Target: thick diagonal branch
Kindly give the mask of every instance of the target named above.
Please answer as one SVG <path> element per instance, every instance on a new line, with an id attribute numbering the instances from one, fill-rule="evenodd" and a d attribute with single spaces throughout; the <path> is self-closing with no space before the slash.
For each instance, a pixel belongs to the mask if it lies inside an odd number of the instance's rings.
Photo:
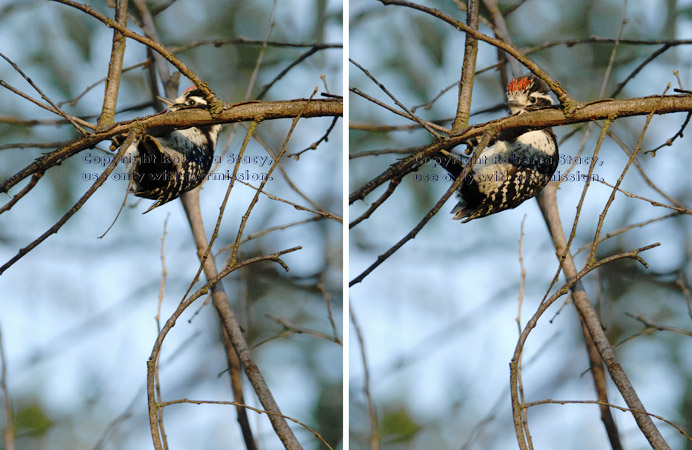
<path id="1" fill-rule="evenodd" d="M 657 450 L 669 450 L 669 447 L 654 424 L 623 369 L 619 363 L 603 329 L 602 325 L 580 281 L 572 285 L 572 296 L 576 307 L 583 322 L 615 384 L 630 409 L 638 426 L 653 448 Z M 549 228 L 558 255 L 566 254 L 563 264 L 564 275 L 569 281 L 577 278 L 579 273 L 569 252 L 565 252 L 567 242 L 563 230 L 557 206 L 555 183 L 550 183 L 544 190 L 539 203 Z"/>
<path id="2" fill-rule="evenodd" d="M 221 284 L 217 283 L 212 286 L 211 290 L 213 303 L 225 330 L 261 403 L 266 410 L 276 413 L 267 416 L 286 449 L 291 450 L 303 450 L 281 412 L 264 378 L 255 362 L 239 323 L 232 309 L 227 296 Z M 198 190 L 194 190 L 183 195 L 182 200 L 191 228 L 200 259 L 204 254 L 208 244 L 200 210 Z M 217 278 L 218 271 L 213 257 L 209 257 L 204 260 L 204 272 L 208 281 Z"/>

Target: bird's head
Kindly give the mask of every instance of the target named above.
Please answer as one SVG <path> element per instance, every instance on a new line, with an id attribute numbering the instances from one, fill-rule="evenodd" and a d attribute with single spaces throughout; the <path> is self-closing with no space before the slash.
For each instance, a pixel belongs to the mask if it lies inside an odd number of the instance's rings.
<path id="1" fill-rule="evenodd" d="M 208 104 L 201 90 L 194 86 L 192 86 L 185 91 L 177 98 L 173 100 L 161 97 L 158 98 L 172 111 L 175 111 L 190 108 L 208 108 Z"/>
<path id="2" fill-rule="evenodd" d="M 548 107 L 554 104 L 547 87 L 539 78 L 533 75 L 527 75 L 513 79 L 508 85 L 506 94 L 507 98 L 507 104 L 512 114 L 516 114 Z"/>

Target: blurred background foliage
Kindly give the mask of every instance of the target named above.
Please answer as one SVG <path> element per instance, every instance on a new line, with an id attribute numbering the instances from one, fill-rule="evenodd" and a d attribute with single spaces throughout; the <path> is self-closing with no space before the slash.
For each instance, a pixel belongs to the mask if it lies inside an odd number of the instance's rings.
<path id="1" fill-rule="evenodd" d="M 131 198 L 109 234 L 98 240 L 114 219 L 127 190 L 121 167 L 61 230 L 0 276 L 0 324 L 4 337 L 9 391 L 13 401 L 17 432 L 16 449 L 152 449 L 144 390 L 146 362 L 157 333 L 155 320 L 162 269 L 161 248 L 165 222 L 165 262 L 167 273 L 161 317 L 165 320 L 181 299 L 199 266 L 194 243 L 179 200 L 142 215 L 149 202 Z M 290 272 L 270 262 L 246 267 L 223 282 L 282 412 L 313 427 L 337 449 L 341 441 L 342 348 L 337 343 L 306 335 L 294 335 L 277 322 L 278 317 L 294 325 L 333 335 L 324 295 L 330 296 L 337 333 L 341 335 L 342 229 L 338 221 L 321 219 L 278 230 L 246 242 L 239 248 L 242 259 L 302 245 L 303 250 L 285 256 Z M 315 87 L 339 95 L 342 90 L 342 6 L 339 0 L 318 0 L 297 2 L 149 0 L 161 40 L 169 47 L 190 46 L 175 53 L 224 100 L 231 103 L 244 101 L 260 54 L 262 59 L 257 78 L 247 97 L 251 99 L 310 47 L 260 46 L 270 27 L 269 41 L 296 44 L 338 44 L 316 52 L 274 84 L 262 100 L 286 100 L 309 97 Z M 53 100 L 70 113 L 94 122 L 101 107 L 113 32 L 98 21 L 74 9 L 53 2 L 1 0 L 0 5 L 0 51 L 13 61 Z M 233 400 L 214 308 L 201 300 L 187 310 L 165 342 L 161 360 L 161 384 L 164 401 L 185 397 L 207 400 Z M 52 167 L 29 195 L 0 217 L 0 259 L 5 262 L 52 225 L 82 196 L 108 163 L 108 141 Z M 78 136 L 70 126 L 56 125 L 57 118 L 4 88 L 0 93 L 0 180 L 4 180 L 39 156 Z M 218 449 L 242 446 L 234 406 L 174 405 L 163 410 L 170 448 Z M 341 216 L 342 199 L 341 120 L 325 143 L 297 158 L 286 158 L 282 164 L 290 180 L 319 207 Z M 146 48 L 128 39 L 116 121 L 153 114 Z M 249 220 L 246 235 L 308 219 L 314 215 L 263 197 Z M 255 191 L 237 183 L 228 202 L 215 252 L 234 240 L 242 217 Z M 260 123 L 245 156 L 260 158 L 279 151 L 292 121 L 280 120 Z M 246 129 L 240 125 L 226 125 L 217 145 L 218 173 L 231 171 Z M 332 118 L 301 119 L 286 151 L 296 153 L 320 139 L 332 123 Z M 213 229 L 228 181 L 212 180 L 203 185 L 201 200 L 207 233 Z M 265 191 L 295 203 L 312 207 L 277 170 Z M 248 413 L 260 448 L 282 448 L 265 417 Z M 40 97 L 4 60 L 0 65 L 0 79 L 33 96 Z M 242 163 L 240 171 L 255 187 L 271 165 L 255 159 Z M 309 431 L 295 424 L 294 429 L 305 448 L 324 448 Z M 110 18 L 114 12 L 105 2 L 85 2 Z M 246 402 L 260 406 L 251 389 L 246 387 Z M 21 183 L 4 196 L 3 205 L 25 185 Z M 223 265 L 228 252 L 218 252 L 218 265 Z M 0 415 L 3 432 L 6 424 L 4 410 Z M 181 79 L 180 92 L 191 84 Z M 129 28 L 141 32 L 130 20 Z"/>
<path id="2" fill-rule="evenodd" d="M 362 330 L 370 370 L 371 394 L 377 408 L 382 449 L 458 448 L 487 450 L 517 448 L 511 416 L 508 366 L 518 338 L 517 319 L 520 284 L 519 239 L 526 273 L 521 319 L 524 325 L 542 299 L 557 269 L 554 247 L 535 201 L 528 201 L 516 209 L 462 225 L 447 215 L 454 203 L 451 199 L 418 235 L 350 291 L 351 305 Z M 647 409 L 691 431 L 692 341 L 688 335 L 652 329 L 634 318 L 640 315 L 653 323 L 692 331 L 689 281 L 692 277 L 690 218 L 681 214 L 612 237 L 599 246 L 599 258 L 658 242 L 662 245 L 641 255 L 650 265 L 648 269 L 631 260 L 610 264 L 585 278 L 586 289 L 597 308 L 619 358 Z M 616 39 L 625 12 L 623 39 L 651 41 L 692 38 L 691 2 L 682 0 L 499 1 L 512 40 L 579 101 L 597 100 L 614 46 L 613 42 L 581 42 L 593 37 Z M 447 24 L 412 8 L 385 6 L 374 0 L 350 1 L 350 57 L 365 68 L 400 101 L 425 120 L 437 121 L 454 118 L 466 35 Z M 524 356 L 523 384 L 527 402 L 545 399 L 596 399 L 578 319 L 571 304 L 560 306 L 558 302 L 545 314 L 529 338 Z M 411 230 L 451 185 L 442 168 L 431 161 L 409 175 L 372 217 L 350 230 L 350 280 L 354 278 Z M 405 155 L 432 142 L 425 130 L 384 131 L 377 126 L 411 125 L 405 120 L 351 92 L 350 99 L 350 189 L 351 193 Z M 529 409 L 529 426 L 536 449 L 609 448 L 597 405 L 548 405 Z M 690 141 L 686 134 L 668 147 L 637 158 L 644 172 L 662 192 L 689 208 L 692 198 Z M 683 88 L 692 89 L 690 41 L 683 45 L 672 45 L 627 82 L 617 99 L 661 94 L 669 83 L 677 88 L 676 70 Z M 350 339 L 351 449 L 367 449 L 370 432 L 360 346 Z M 502 105 L 505 92 L 496 69 L 496 49 L 480 42 L 471 113 Z M 603 234 L 674 212 L 618 193 L 606 219 Z M 664 44 L 619 44 L 604 95 L 609 98 L 621 82 Z M 563 157 L 558 170 L 563 175 L 584 143 L 583 156 L 591 156 L 601 127 L 581 125 L 555 128 Z M 598 218 L 612 189 L 595 181 L 588 190 L 572 252 L 593 239 Z M 612 186 L 624 169 L 628 156 L 608 137 L 603 146 L 595 173 Z M 642 151 L 660 146 L 682 127 L 685 113 L 654 117 L 644 139 Z M 562 182 L 558 195 L 563 226 L 568 234 L 584 184 L 580 181 Z M 649 448 L 629 414 L 613 411 L 625 449 Z M 621 187 L 626 191 L 670 205 L 632 166 Z M 633 150 L 645 118 L 618 119 L 610 129 Z M 349 66 L 350 85 L 394 107 L 394 103 L 353 64 Z M 414 1 L 438 9 L 463 22 L 467 19 L 454 0 Z M 656 422 L 672 448 L 692 448 L 692 443 L 666 423 Z M 350 207 L 351 221 L 364 212 L 386 189 L 386 184 Z M 484 122 L 507 114 L 501 111 L 472 115 L 471 123 Z M 588 160 L 579 160 L 571 173 L 588 173 Z M 614 386 L 609 386 L 610 401 L 625 405 Z M 389 154 L 358 157 L 361 152 L 392 150 Z M 575 259 L 579 267 L 588 252 L 581 251 Z M 480 31 L 493 35 L 483 24 Z"/>

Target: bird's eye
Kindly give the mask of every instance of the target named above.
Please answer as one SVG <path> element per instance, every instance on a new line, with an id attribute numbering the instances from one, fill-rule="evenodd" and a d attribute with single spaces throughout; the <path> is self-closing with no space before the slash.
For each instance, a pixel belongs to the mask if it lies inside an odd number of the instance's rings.
<path id="1" fill-rule="evenodd" d="M 537 102 L 537 98 L 535 97 L 530 97 L 529 99 L 530 103 L 535 104 Z"/>
<path id="2" fill-rule="evenodd" d="M 193 99 L 190 99 L 186 100 L 185 104 L 189 106 L 193 106 L 196 105 L 196 101 Z"/>

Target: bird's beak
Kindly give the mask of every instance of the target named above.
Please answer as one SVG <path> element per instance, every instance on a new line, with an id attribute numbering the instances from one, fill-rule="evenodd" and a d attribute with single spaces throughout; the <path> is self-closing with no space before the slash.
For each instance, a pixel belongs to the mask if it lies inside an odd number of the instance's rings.
<path id="1" fill-rule="evenodd" d="M 165 105 L 170 109 L 174 103 L 174 101 L 160 96 L 157 96 L 158 99 Z"/>

